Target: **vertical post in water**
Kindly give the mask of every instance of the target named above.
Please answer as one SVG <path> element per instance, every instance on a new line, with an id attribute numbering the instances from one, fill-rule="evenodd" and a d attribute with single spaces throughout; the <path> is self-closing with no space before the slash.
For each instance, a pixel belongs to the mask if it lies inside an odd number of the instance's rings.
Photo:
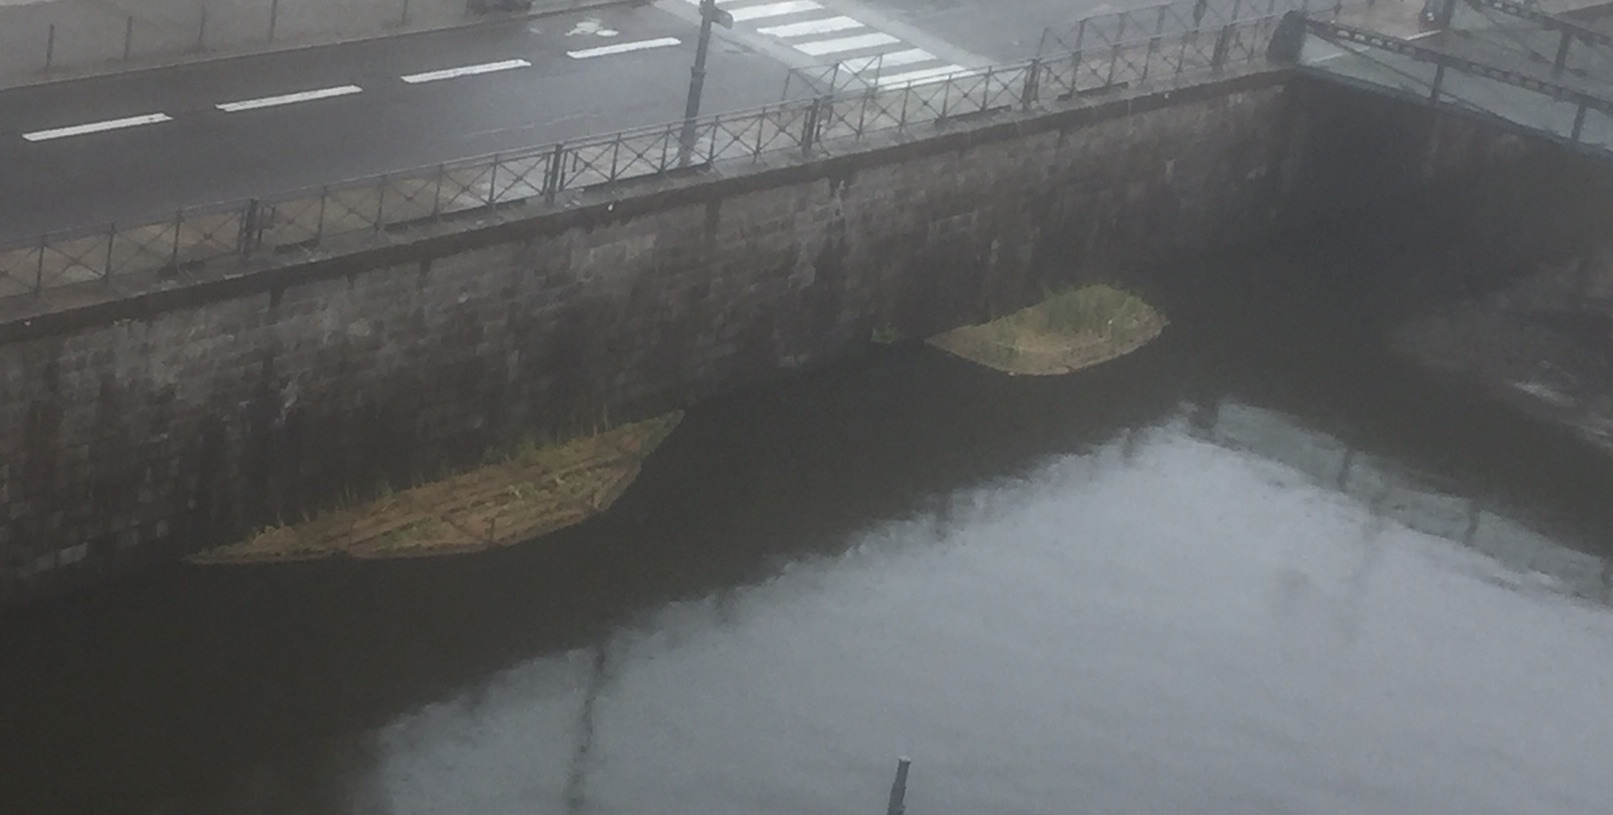
<path id="1" fill-rule="evenodd" d="M 895 779 L 892 786 L 886 815 L 905 815 L 905 798 L 907 781 L 911 760 L 906 757 L 900 757 Z"/>

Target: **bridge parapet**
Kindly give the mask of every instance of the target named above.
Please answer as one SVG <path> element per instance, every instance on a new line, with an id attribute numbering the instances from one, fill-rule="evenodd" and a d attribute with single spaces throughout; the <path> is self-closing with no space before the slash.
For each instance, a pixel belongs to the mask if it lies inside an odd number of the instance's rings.
<path id="1" fill-rule="evenodd" d="M 1268 55 L 1272 60 L 1321 77 L 1492 121 L 1504 127 L 1556 141 L 1577 151 L 1613 160 L 1613 80 L 1613 59 L 1605 69 L 1592 69 L 1613 52 L 1613 37 L 1570 20 L 1504 0 L 1448 0 L 1446 20 L 1474 27 L 1431 32 L 1423 36 L 1404 38 L 1295 13 L 1286 16 L 1274 35 Z M 1495 26 L 1497 20 L 1511 21 L 1505 27 Z"/>

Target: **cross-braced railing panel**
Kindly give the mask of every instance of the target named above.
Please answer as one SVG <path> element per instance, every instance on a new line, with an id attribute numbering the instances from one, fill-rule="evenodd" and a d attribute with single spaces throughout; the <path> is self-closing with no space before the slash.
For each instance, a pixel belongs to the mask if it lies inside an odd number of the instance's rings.
<path id="1" fill-rule="evenodd" d="M 40 289 L 46 289 L 108 279 L 109 264 L 116 227 L 109 227 L 104 230 L 83 234 L 47 238 L 41 245 L 38 274 Z"/>
<path id="2" fill-rule="evenodd" d="M 0 250 L 0 298 L 28 294 L 38 293 L 42 287 L 39 275 L 43 251 L 43 242 L 38 242 L 32 245 L 24 245 Z"/>
<path id="3" fill-rule="evenodd" d="M 491 192 L 491 203 L 495 205 L 510 204 L 532 199 L 540 199 L 544 197 L 549 179 L 549 169 L 552 156 L 551 151 L 529 151 L 501 157 L 490 176 Z"/>
<path id="4" fill-rule="evenodd" d="M 323 237 L 322 222 L 326 199 L 323 190 L 316 190 L 311 193 L 266 203 L 260 207 L 259 219 L 254 237 L 259 248 L 272 250 L 315 243 Z"/>
<path id="5" fill-rule="evenodd" d="M 246 210 L 238 206 L 208 211 L 182 211 L 176 215 L 177 237 L 172 264 L 176 269 L 238 255 L 241 251 L 246 229 Z"/>
<path id="6" fill-rule="evenodd" d="M 381 228 L 407 223 L 433 219 L 438 213 L 436 177 L 434 173 L 410 173 L 386 177 L 377 186 L 376 193 L 378 197 L 378 223 Z"/>
<path id="7" fill-rule="evenodd" d="M 175 268 L 178 252 L 178 243 L 181 231 L 176 218 L 162 223 L 150 224 L 115 230 L 109 236 L 106 270 L 108 276 L 158 271 Z"/>

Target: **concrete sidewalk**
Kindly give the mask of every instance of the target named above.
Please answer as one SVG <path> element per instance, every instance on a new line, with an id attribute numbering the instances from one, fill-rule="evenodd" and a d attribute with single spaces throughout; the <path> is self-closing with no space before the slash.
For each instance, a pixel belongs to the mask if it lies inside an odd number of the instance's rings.
<path id="1" fill-rule="evenodd" d="M 511 17 L 559 12 L 636 0 L 533 0 L 529 12 L 475 13 L 466 8 L 470 0 L 0 0 L 0 88 L 235 56 L 462 26 Z"/>

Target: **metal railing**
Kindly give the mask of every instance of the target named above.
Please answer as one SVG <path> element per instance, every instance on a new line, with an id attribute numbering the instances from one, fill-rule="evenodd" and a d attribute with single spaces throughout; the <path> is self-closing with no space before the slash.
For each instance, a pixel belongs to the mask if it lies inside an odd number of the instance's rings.
<path id="1" fill-rule="evenodd" d="M 1284 19 L 1273 39 L 1270 56 L 1275 61 L 1390 94 L 1483 117 L 1504 126 L 1551 139 L 1575 149 L 1605 158 L 1613 157 L 1613 96 L 1590 92 L 1510 67 L 1497 65 L 1375 32 L 1293 14 Z"/>
<path id="2" fill-rule="evenodd" d="M 966 72 L 924 81 L 791 101 L 696 120 L 692 151 L 680 150 L 684 121 L 369 177 L 231 203 L 185 208 L 162 216 L 50 233 L 22 243 L 0 244 L 0 297 L 43 294 L 50 290 L 133 275 L 177 278 L 205 265 L 244 264 L 262 254 L 317 246 L 345 236 L 372 236 L 453 216 L 465 217 L 524 202 L 559 203 L 561 197 L 723 162 L 757 161 L 771 155 L 827 155 L 877 134 L 927 127 L 964 117 L 1085 97 L 1119 89 L 1184 84 L 1229 65 L 1262 59 L 1276 21 L 1260 21 L 1170 36 L 1156 36 Z"/>

